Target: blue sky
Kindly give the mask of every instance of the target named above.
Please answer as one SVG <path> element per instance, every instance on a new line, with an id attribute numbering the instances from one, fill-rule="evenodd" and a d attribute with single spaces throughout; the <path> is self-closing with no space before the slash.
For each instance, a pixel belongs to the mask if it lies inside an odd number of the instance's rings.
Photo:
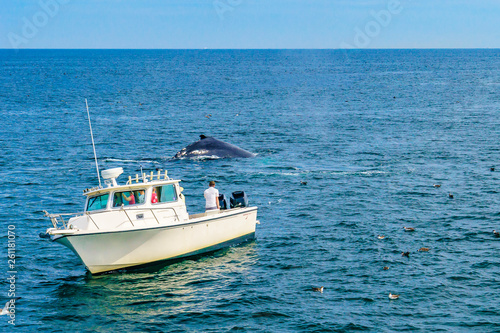
<path id="1" fill-rule="evenodd" d="M 500 0 L 352 0 L 288 0 L 187 0 L 183 1 L 151 0 L 11 0 L 2 2 L 2 16 L 0 22 L 0 48 L 100 48 L 163 49 L 278 48 L 325 48 L 329 49 L 346 48 L 500 48 Z"/>

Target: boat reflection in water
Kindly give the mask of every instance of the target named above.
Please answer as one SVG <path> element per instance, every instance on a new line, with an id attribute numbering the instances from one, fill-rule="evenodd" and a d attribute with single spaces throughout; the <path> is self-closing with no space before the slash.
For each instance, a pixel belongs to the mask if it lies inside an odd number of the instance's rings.
<path id="1" fill-rule="evenodd" d="M 92 319 L 95 326 L 108 325 L 115 320 L 135 323 L 138 331 L 151 331 L 152 322 L 158 324 L 157 331 L 176 331 L 171 328 L 167 329 L 173 315 L 179 320 L 184 317 L 188 322 L 200 314 L 200 310 L 220 306 L 226 307 L 236 304 L 245 304 L 259 298 L 260 294 L 250 291 L 241 294 L 240 284 L 245 281 L 252 281 L 260 278 L 258 272 L 259 259 L 255 242 L 248 242 L 243 245 L 222 249 L 194 260 L 188 260 L 164 266 L 158 270 L 153 270 L 154 265 L 139 269 L 127 270 L 127 274 L 74 275 L 47 282 L 54 287 L 54 292 L 49 295 L 48 303 L 57 304 L 52 310 L 51 315 L 60 318 L 67 317 L 67 321 Z M 74 307 L 75 302 L 84 306 Z"/>

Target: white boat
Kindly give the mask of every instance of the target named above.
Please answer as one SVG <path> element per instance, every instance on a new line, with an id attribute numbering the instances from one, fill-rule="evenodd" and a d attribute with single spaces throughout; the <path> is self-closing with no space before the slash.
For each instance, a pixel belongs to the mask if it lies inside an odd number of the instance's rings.
<path id="1" fill-rule="evenodd" d="M 189 215 L 186 209 L 185 200 L 178 180 L 170 179 L 166 172 L 129 178 L 125 185 L 119 185 L 115 180 L 123 171 L 122 167 L 102 171 L 101 175 L 105 180 L 105 186 L 84 190 L 86 201 L 84 212 L 77 214 L 45 214 L 52 220 L 53 227 L 46 230 L 46 235 L 56 242 L 66 246 L 76 254 L 92 274 L 100 273 L 197 255 L 254 239 L 257 220 L 257 207 L 240 207 L 223 210 L 215 210 L 199 214 Z"/>

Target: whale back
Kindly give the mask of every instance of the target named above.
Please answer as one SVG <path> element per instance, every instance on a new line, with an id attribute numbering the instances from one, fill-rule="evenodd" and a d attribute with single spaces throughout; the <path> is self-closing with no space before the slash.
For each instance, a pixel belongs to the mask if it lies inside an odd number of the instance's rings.
<path id="1" fill-rule="evenodd" d="M 252 153 L 236 146 L 217 139 L 213 137 L 209 137 L 201 135 L 199 140 L 187 146 L 175 154 L 174 158 L 180 159 L 187 158 L 215 158 L 213 159 L 222 158 L 247 158 L 256 156 Z"/>

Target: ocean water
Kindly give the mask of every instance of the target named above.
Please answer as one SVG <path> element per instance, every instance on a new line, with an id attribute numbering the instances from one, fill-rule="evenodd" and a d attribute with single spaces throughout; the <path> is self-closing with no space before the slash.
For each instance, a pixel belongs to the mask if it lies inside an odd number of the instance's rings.
<path id="1" fill-rule="evenodd" d="M 219 51 L 207 50 L 110 51 L 90 50 L 1 50 L 0 54 L 1 166 L 0 180 L 1 252 L 0 301 L 6 302 L 13 287 L 17 297 L 14 327 L 7 316 L 0 316 L 0 332 L 343 332 L 347 331 L 378 332 L 500 332 L 500 241 L 491 231 L 500 228 L 500 50 L 364 50 L 354 51 L 302 50 Z M 215 180 L 220 193 L 245 190 L 251 204 L 259 206 L 256 241 L 198 258 L 136 271 L 91 276 L 70 250 L 37 236 L 52 224 L 42 213 L 79 212 L 84 208 L 82 189 L 98 185 L 85 105 L 88 98 L 100 169 L 124 167 L 121 183 L 131 174 L 163 168 L 174 178 L 182 179 L 189 213 L 203 212 L 203 192 L 209 180 Z M 198 139 L 199 134 L 210 135 L 258 154 L 252 159 L 170 160 L 177 151 Z M 7 254 L 11 243 L 15 243 L 15 283 L 11 285 Z M 324 286 L 324 293 L 313 292 L 312 287 Z M 388 293 L 401 295 L 398 300 L 389 300 Z M 420 247 L 430 247 L 430 252 L 417 252 Z M 415 232 L 405 232 L 403 226 L 414 227 Z M 17 236 L 9 242 L 9 230 Z M 409 250 L 409 258 L 400 255 Z"/>

